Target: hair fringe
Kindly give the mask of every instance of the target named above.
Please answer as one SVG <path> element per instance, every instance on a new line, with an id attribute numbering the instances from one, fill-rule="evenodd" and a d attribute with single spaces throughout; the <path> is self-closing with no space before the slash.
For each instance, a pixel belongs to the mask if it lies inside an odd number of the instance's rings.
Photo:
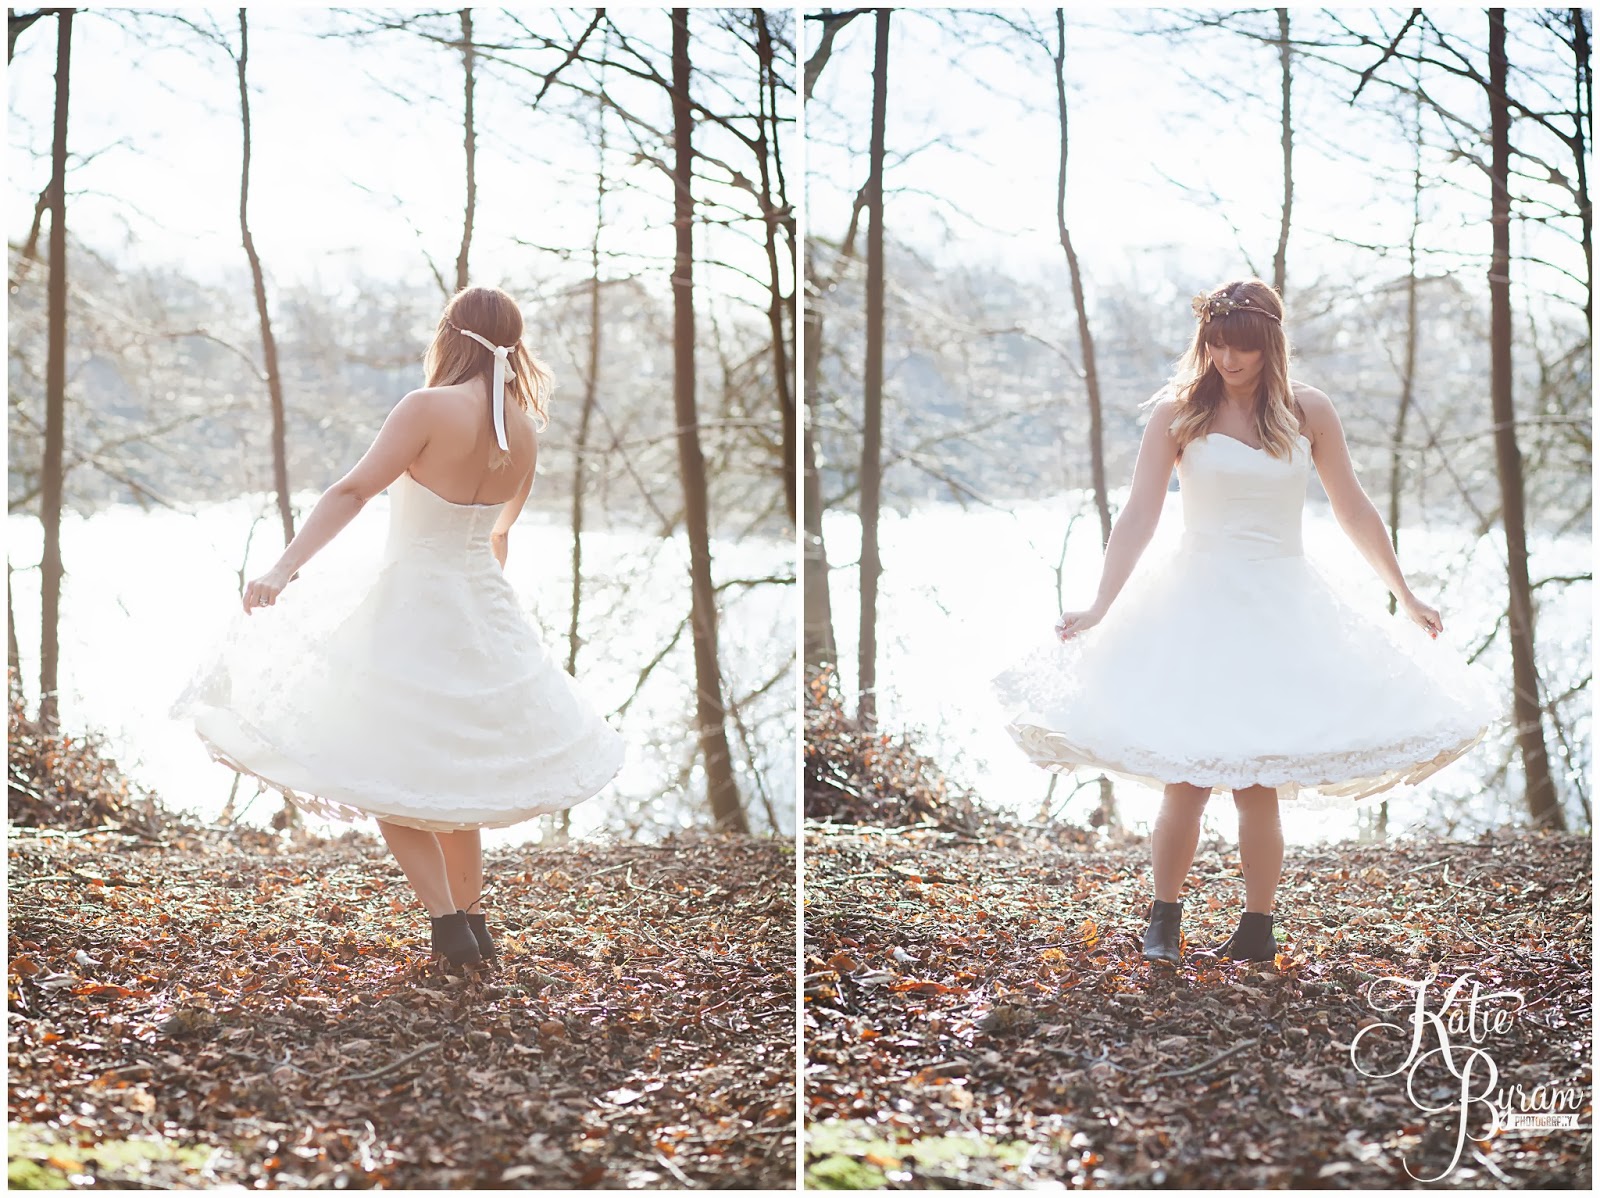
<path id="1" fill-rule="evenodd" d="M 1276 290 L 1258 278 L 1229 281 L 1208 294 L 1250 298 L 1251 303 L 1279 317 L 1277 321 L 1245 308 L 1198 325 L 1190 346 L 1178 360 L 1173 377 L 1157 396 L 1175 398 L 1179 409 L 1172 426 L 1180 457 L 1186 445 L 1208 433 L 1224 394 L 1222 379 L 1210 362 L 1207 345 L 1227 345 L 1248 351 L 1260 349 L 1264 354 L 1254 414 L 1255 431 L 1264 450 L 1276 458 L 1290 458 L 1299 432 L 1288 371 L 1290 348 L 1283 322 L 1284 306 Z"/>

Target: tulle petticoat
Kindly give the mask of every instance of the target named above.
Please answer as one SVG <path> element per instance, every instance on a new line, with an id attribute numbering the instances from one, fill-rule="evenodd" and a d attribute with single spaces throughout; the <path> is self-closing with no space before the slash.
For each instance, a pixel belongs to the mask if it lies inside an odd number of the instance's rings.
<path id="1" fill-rule="evenodd" d="M 1402 615 L 1370 614 L 1342 594 L 1312 560 L 1298 553 L 1252 560 L 1183 546 L 1162 559 L 1142 561 L 1103 621 L 1064 644 L 1052 641 L 994 680 L 995 692 L 1012 717 L 1007 728 L 1030 759 L 1046 769 L 1099 771 L 1159 789 L 1167 783 L 1186 782 L 1223 790 L 1263 785 L 1316 807 L 1370 798 L 1398 785 L 1415 785 L 1477 745 L 1502 707 L 1484 670 L 1468 666 Z"/>
<path id="2" fill-rule="evenodd" d="M 273 607 L 236 617 L 173 708 L 173 716 L 188 718 L 214 758 L 273 787 L 311 815 L 343 821 L 370 816 L 402 825 L 437 831 L 503 827 L 578 804 L 603 789 L 623 765 L 623 742 L 549 653 L 485 545 L 445 553 L 407 552 L 392 556 L 363 579 L 305 580 L 291 584 Z M 406 496 L 441 521 L 488 520 L 494 512 L 453 514 L 442 500 Z"/>

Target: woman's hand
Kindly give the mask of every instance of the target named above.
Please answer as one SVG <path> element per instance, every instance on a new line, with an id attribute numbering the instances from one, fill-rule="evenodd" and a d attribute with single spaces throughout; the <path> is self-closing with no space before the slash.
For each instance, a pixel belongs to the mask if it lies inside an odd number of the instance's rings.
<path id="1" fill-rule="evenodd" d="M 265 574 L 247 584 L 243 593 L 243 603 L 246 614 L 251 614 L 254 607 L 273 606 L 277 597 L 291 580 L 298 577 L 298 573 L 288 574 L 280 566 L 275 566 Z"/>
<path id="2" fill-rule="evenodd" d="M 1084 611 L 1072 612 L 1064 612 L 1054 628 L 1059 639 L 1064 642 L 1081 632 L 1099 623 L 1105 613 L 1094 609 Z"/>
<path id="3" fill-rule="evenodd" d="M 1407 616 L 1425 630 L 1435 640 L 1442 630 L 1442 619 L 1439 612 L 1422 601 L 1409 592 L 1399 600 Z"/>

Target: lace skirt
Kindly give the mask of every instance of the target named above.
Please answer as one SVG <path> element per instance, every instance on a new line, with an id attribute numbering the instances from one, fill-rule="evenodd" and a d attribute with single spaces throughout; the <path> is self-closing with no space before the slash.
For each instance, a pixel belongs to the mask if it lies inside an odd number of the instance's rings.
<path id="1" fill-rule="evenodd" d="M 1309 557 L 1295 555 L 1252 560 L 1181 547 L 1160 561 L 1142 561 L 1103 621 L 1064 644 L 1053 640 L 993 680 L 997 697 L 1012 715 L 1007 728 L 1027 756 L 1045 769 L 1099 771 L 1156 788 L 1179 781 L 1224 790 L 1258 785 L 1276 787 L 1281 798 L 1360 800 L 1427 777 L 1471 750 L 1504 708 L 1488 671 L 1469 666 L 1403 616 L 1365 610 L 1339 591 Z"/>
<path id="2" fill-rule="evenodd" d="M 273 607 L 234 617 L 172 709 L 173 717 L 189 719 L 214 759 L 273 786 L 311 815 L 349 822 L 366 816 L 433 831 L 503 827 L 583 802 L 611 781 L 623 763 L 623 742 L 549 652 L 488 552 L 472 569 L 421 553 L 390 560 L 363 578 L 325 572 L 291 584 Z"/>

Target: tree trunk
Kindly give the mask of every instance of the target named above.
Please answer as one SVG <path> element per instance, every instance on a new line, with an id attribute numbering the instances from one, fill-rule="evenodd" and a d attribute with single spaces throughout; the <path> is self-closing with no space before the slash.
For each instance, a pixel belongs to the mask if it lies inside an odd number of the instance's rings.
<path id="1" fill-rule="evenodd" d="M 1406 424 L 1414 399 L 1415 372 L 1418 340 L 1417 315 L 1418 304 L 1417 243 L 1421 217 L 1422 175 L 1421 89 L 1414 94 L 1414 112 L 1415 120 L 1412 218 L 1408 239 L 1408 273 L 1406 285 L 1406 324 L 1400 395 L 1391 440 L 1388 511 L 1391 542 L 1398 558 L 1400 544 L 1400 531 L 1404 469 L 1404 451 Z M 1390 615 L 1397 613 L 1397 600 L 1391 592 L 1388 602 Z"/>
<path id="2" fill-rule="evenodd" d="M 792 372 L 784 316 L 787 304 L 782 291 L 778 243 L 782 213 L 775 199 L 770 158 L 776 147 L 778 120 L 775 91 L 769 84 L 773 73 L 774 47 L 763 9 L 754 9 L 760 70 L 757 135 L 755 153 L 760 175 L 760 195 L 764 224 L 764 244 L 768 269 L 768 319 L 776 392 L 781 420 L 782 470 L 787 514 L 792 524 L 797 519 L 796 438 L 796 415 L 792 389 Z M 769 121 L 773 132 L 769 138 Z"/>
<path id="3" fill-rule="evenodd" d="M 1414 154 L 1412 219 L 1408 236 L 1408 273 L 1406 285 L 1406 326 L 1399 398 L 1391 442 L 1388 499 L 1388 519 L 1393 550 L 1399 556 L 1405 460 L 1405 439 L 1407 420 L 1414 401 L 1416 364 L 1419 332 L 1418 319 L 1417 241 L 1421 223 L 1422 167 L 1421 90 L 1414 92 Z M 1387 839 L 1389 802 L 1386 797 L 1380 804 L 1375 819 L 1375 834 L 1379 840 Z M 1388 601 L 1390 615 L 1396 615 L 1399 603 L 1391 592 Z"/>
<path id="4" fill-rule="evenodd" d="M 805 399 L 805 423 L 802 431 L 805 481 L 803 496 L 804 550 L 803 599 L 803 653 L 807 676 L 836 663 L 837 653 L 833 630 L 827 556 L 822 528 L 824 507 L 816 449 L 816 387 L 821 348 L 822 319 L 818 304 L 808 304 L 804 310 L 805 331 L 803 388 Z"/>
<path id="5" fill-rule="evenodd" d="M 41 479 L 41 520 L 43 528 L 39 721 L 49 731 L 58 726 L 59 617 L 63 569 L 60 542 L 64 484 L 64 430 L 67 316 L 66 205 L 66 172 L 72 8 L 57 11 L 58 40 L 52 161 L 51 218 L 48 247 L 49 269 L 47 292 L 48 330 L 45 439 Z"/>
<path id="6" fill-rule="evenodd" d="M 598 161 L 594 232 L 591 239 L 591 274 L 589 300 L 590 330 L 583 398 L 574 450 L 571 514 L 571 603 L 568 634 L 567 672 L 574 676 L 581 643 L 580 624 L 583 589 L 583 537 L 585 525 L 585 505 L 591 431 L 597 400 L 602 341 L 601 275 L 600 268 L 601 238 L 604 226 L 604 202 L 606 194 L 606 140 L 605 103 L 596 104 Z M 564 844 L 570 836 L 571 816 L 570 808 L 547 817 L 546 827 L 551 840 Z M 604 61 L 602 61 L 602 93 Z"/>
<path id="7" fill-rule="evenodd" d="M 463 8 L 460 12 L 465 83 L 464 130 L 466 193 L 463 232 L 456 263 L 456 287 L 458 291 L 469 286 L 469 256 L 474 224 L 476 196 L 475 175 L 475 124 L 474 109 L 475 53 L 471 9 Z"/>
<path id="8" fill-rule="evenodd" d="M 1277 13 L 1279 32 L 1278 44 L 1281 70 L 1281 140 L 1283 189 L 1279 237 L 1273 260 L 1274 286 L 1281 297 L 1285 294 L 1286 280 L 1286 250 L 1290 232 L 1293 189 L 1292 156 L 1290 19 L 1288 8 L 1278 8 Z"/>
<path id="9" fill-rule="evenodd" d="M 1575 66 L 1575 82 L 1574 133 L 1570 142 L 1575 166 L 1575 190 L 1581 230 L 1581 243 L 1585 260 L 1585 311 L 1586 323 L 1592 339 L 1592 208 L 1587 185 L 1588 138 L 1584 126 L 1585 115 L 1590 115 L 1592 135 L 1592 87 L 1589 32 L 1586 19 L 1587 9 L 1568 9 L 1572 29 Z"/>
<path id="10" fill-rule="evenodd" d="M 252 149 L 249 98 L 247 80 L 248 34 L 246 8 L 239 9 L 240 51 L 236 62 L 241 108 L 243 142 L 239 214 L 243 247 L 249 260 L 262 341 L 271 408 L 273 469 L 278 511 L 286 546 L 294 538 L 294 528 L 287 471 L 286 417 L 276 343 L 272 330 L 262 266 L 254 245 L 248 222 L 249 181 Z"/>
<path id="11" fill-rule="evenodd" d="M 732 771 L 717 643 L 716 599 L 712 581 L 706 472 L 698 432 L 695 387 L 695 316 L 693 306 L 693 168 L 688 9 L 672 9 L 672 44 L 676 253 L 672 283 L 674 322 L 674 400 L 686 526 L 691 558 L 691 617 L 697 685 L 697 734 L 707 779 L 708 798 L 715 825 L 720 831 L 748 832 L 748 824 Z"/>
<path id="12" fill-rule="evenodd" d="M 1510 161 L 1505 10 L 1489 9 L 1490 110 L 1492 153 L 1492 256 L 1489 278 L 1491 313 L 1491 396 L 1508 565 L 1510 638 L 1512 651 L 1515 721 L 1524 769 L 1528 810 L 1535 825 L 1565 830 L 1565 819 L 1556 799 L 1543 732 L 1535 654 L 1532 598 L 1528 567 L 1522 468 L 1516 435 L 1512 388 L 1510 278 Z"/>
<path id="13" fill-rule="evenodd" d="M 575 674 L 580 642 L 579 632 L 583 573 L 583 539 L 589 446 L 594 412 L 597 400 L 602 340 L 601 269 L 601 238 L 604 226 L 604 204 L 606 193 L 606 152 L 605 103 L 596 104 L 598 128 L 598 164 L 594 230 L 591 242 L 591 276 L 589 292 L 590 332 L 583 400 L 574 451 L 574 469 L 571 509 L 572 546 L 571 564 L 572 586 L 566 669 L 569 674 Z"/>
<path id="14" fill-rule="evenodd" d="M 1089 324 L 1079 262 L 1073 248 L 1066 219 L 1066 193 L 1068 154 L 1068 110 L 1064 69 L 1065 55 L 1065 26 L 1063 9 L 1056 9 L 1058 42 L 1055 62 L 1060 140 L 1057 191 L 1058 236 L 1066 257 L 1075 309 L 1089 413 L 1089 443 L 1091 462 L 1091 479 L 1100 525 L 1102 548 L 1109 542 L 1111 523 L 1104 456 L 1102 409 L 1093 339 Z"/>
<path id="15" fill-rule="evenodd" d="M 1057 51 L 1054 59 L 1060 136 L 1057 193 L 1058 236 L 1066 258 L 1076 315 L 1089 415 L 1089 440 L 1092 486 L 1100 528 L 1102 549 L 1108 544 L 1112 526 L 1105 466 L 1102 409 L 1093 337 L 1089 324 L 1079 262 L 1073 247 L 1066 218 L 1066 191 L 1069 144 L 1067 93 L 1065 79 L 1065 13 L 1059 7 L 1056 11 Z M 1103 774 L 1099 780 L 1099 809 L 1094 816 L 1098 826 L 1117 822 L 1113 784 Z"/>
<path id="16" fill-rule="evenodd" d="M 806 421 L 803 446 L 806 483 L 804 495 L 805 545 L 803 653 L 809 673 L 837 663 L 837 647 L 834 634 L 826 548 L 823 532 L 824 501 L 817 459 L 817 390 L 824 326 L 820 303 L 807 303 L 804 313 L 806 334 L 803 359 Z M 832 274 L 828 278 L 816 279 L 808 243 L 806 277 L 813 280 L 813 292 L 820 297 L 834 285 L 845 263 L 855 258 L 859 223 L 868 199 L 868 187 L 864 185 L 855 196 L 849 221 Z"/>
<path id="17" fill-rule="evenodd" d="M 883 188 L 890 9 L 876 10 L 876 39 L 873 73 L 873 103 L 866 207 L 870 214 L 867 241 L 866 310 L 863 440 L 860 467 L 860 516 L 861 530 L 858 676 L 859 690 L 858 719 L 865 729 L 876 724 L 876 633 L 878 584 L 882 569 L 879 546 L 879 521 L 881 501 L 882 398 L 884 369 L 884 205 Z"/>
<path id="18" fill-rule="evenodd" d="M 13 703 L 21 701 L 22 696 L 20 649 L 15 629 L 14 606 L 12 596 L 12 566 L 8 559 L 7 564 L 7 619 L 8 641 L 8 696 Z"/>

